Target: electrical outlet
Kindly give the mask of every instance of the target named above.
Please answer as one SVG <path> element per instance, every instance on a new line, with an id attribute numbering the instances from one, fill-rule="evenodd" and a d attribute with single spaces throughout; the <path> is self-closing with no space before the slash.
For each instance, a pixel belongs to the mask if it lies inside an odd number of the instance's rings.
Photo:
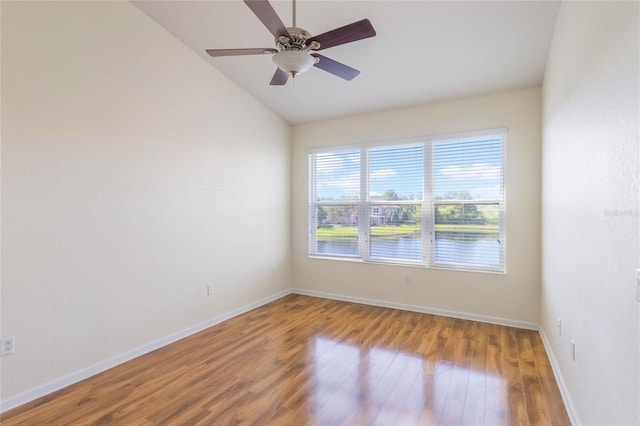
<path id="1" fill-rule="evenodd" d="M 273 277 L 271 278 L 276 277 L 276 269 L 274 268 L 272 268 L 270 272 L 271 272 L 271 277 Z"/>
<path id="2" fill-rule="evenodd" d="M 403 284 L 406 285 L 410 285 L 411 283 L 411 277 L 407 275 L 406 274 L 403 278 Z"/>
<path id="3" fill-rule="evenodd" d="M 211 284 L 207 286 L 207 294 L 208 296 L 212 296 L 214 293 L 214 291 L 215 289 L 213 284 Z"/>
<path id="4" fill-rule="evenodd" d="M 571 348 L 571 353 L 572 359 L 575 363 L 576 357 L 576 349 L 575 342 L 572 340 L 570 340 Z"/>
<path id="5" fill-rule="evenodd" d="M 557 321 L 557 326 L 559 335 L 562 335 L 562 323 L 561 318 L 558 318 Z"/>
<path id="6" fill-rule="evenodd" d="M 15 352 L 15 338 L 13 335 L 12 337 L 1 339 L 0 354 L 0 356 L 3 356 L 7 355 L 12 354 Z"/>

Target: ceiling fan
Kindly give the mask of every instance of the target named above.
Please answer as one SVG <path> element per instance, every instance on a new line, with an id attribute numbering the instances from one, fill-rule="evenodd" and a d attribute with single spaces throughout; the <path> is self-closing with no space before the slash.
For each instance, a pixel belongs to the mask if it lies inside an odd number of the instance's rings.
<path id="1" fill-rule="evenodd" d="M 291 75 L 293 79 L 299 74 L 305 72 L 312 66 L 316 67 L 346 80 L 351 80 L 360 74 L 360 71 L 321 55 L 315 52 L 325 49 L 375 36 L 376 32 L 367 18 L 313 37 L 309 32 L 296 26 L 296 0 L 293 0 L 293 27 L 285 27 L 283 23 L 271 5 L 267 0 L 244 0 L 244 2 L 275 37 L 275 48 L 209 49 L 205 51 L 212 57 L 268 54 L 273 54 L 272 59 L 278 67 L 269 85 L 285 85 Z"/>

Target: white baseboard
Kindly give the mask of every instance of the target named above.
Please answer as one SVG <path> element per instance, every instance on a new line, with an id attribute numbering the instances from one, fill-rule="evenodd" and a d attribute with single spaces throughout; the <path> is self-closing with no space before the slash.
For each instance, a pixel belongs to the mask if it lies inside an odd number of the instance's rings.
<path id="1" fill-rule="evenodd" d="M 376 306 L 429 314 L 455 318 L 506 326 L 537 331 L 539 328 L 538 324 L 534 323 L 482 315 L 459 312 L 399 303 L 380 300 L 363 298 L 332 293 L 328 293 L 311 290 L 296 288 L 292 288 L 292 293 L 330 299 Z"/>
<path id="2" fill-rule="evenodd" d="M 539 331 L 557 383 L 560 392 L 571 423 L 575 426 L 582 425 L 574 405 L 567 386 L 564 380 L 558 363 L 550 343 L 542 327 L 540 327 Z"/>
<path id="3" fill-rule="evenodd" d="M 288 289 L 276 293 L 203 322 L 174 333 L 150 343 L 144 345 L 92 366 L 72 373 L 26 391 L 0 402 L 0 412 L 4 412 L 71 385 L 138 357 L 187 337 L 229 319 L 288 295 L 292 292 Z"/>

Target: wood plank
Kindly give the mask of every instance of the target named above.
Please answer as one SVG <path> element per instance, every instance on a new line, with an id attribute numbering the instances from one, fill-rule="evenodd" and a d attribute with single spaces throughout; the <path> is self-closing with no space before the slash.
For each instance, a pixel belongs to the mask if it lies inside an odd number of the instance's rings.
<path id="1" fill-rule="evenodd" d="M 474 349 L 469 361 L 469 378 L 462 422 L 463 425 L 475 425 L 484 424 L 485 407 L 486 403 L 487 369 L 487 357 L 488 331 L 489 327 L 485 324 L 474 322 L 468 330 L 469 339 L 472 341 L 471 347 Z"/>
<path id="2" fill-rule="evenodd" d="M 524 393 L 528 419 L 530 425 L 547 425 L 551 424 L 545 400 L 534 360 L 534 356 L 529 337 L 532 332 L 528 330 L 517 330 L 516 333 L 518 350 L 519 366 Z"/>
<path id="3" fill-rule="evenodd" d="M 486 367 L 486 384 L 485 407 L 484 423 L 490 425 L 507 424 L 509 416 L 508 413 L 508 396 L 506 380 L 503 374 L 502 335 L 500 326 L 492 325 L 488 325 Z"/>
<path id="4" fill-rule="evenodd" d="M 501 329 L 502 339 L 502 355 L 503 377 L 506 382 L 506 386 L 508 398 L 508 424 L 513 425 L 529 425 L 529 421 L 526 406 L 524 395 L 524 386 L 522 380 L 519 366 L 518 351 L 516 335 L 516 329 L 507 327 Z"/>
<path id="5" fill-rule="evenodd" d="M 445 404 L 450 382 L 454 372 L 455 364 L 449 361 L 441 360 L 438 364 L 435 373 L 432 377 L 426 377 L 424 383 L 425 387 L 424 391 L 425 401 L 418 424 L 439 424 Z"/>
<path id="6" fill-rule="evenodd" d="M 358 390 L 357 394 L 352 396 L 347 403 L 343 405 L 331 421 L 336 424 L 371 424 L 377 413 L 375 405 L 372 401 L 372 390 L 378 386 L 384 375 L 395 360 L 397 353 L 373 347 L 365 352 L 363 360 L 357 373 Z"/>
<path id="7" fill-rule="evenodd" d="M 563 405 L 556 402 L 563 400 L 560 392 L 541 338 L 539 332 L 530 332 L 529 339 L 533 351 L 534 361 L 536 368 L 536 372 L 538 376 L 550 421 L 554 425 L 568 425 L 571 423 L 567 413 Z"/>
<path id="8" fill-rule="evenodd" d="M 407 353 L 398 353 L 396 359 L 402 361 L 405 365 L 404 369 L 398 379 L 375 419 L 373 424 L 382 425 L 396 424 L 401 414 L 409 408 L 404 404 L 413 388 L 415 380 L 420 380 L 422 374 L 422 360 Z"/>

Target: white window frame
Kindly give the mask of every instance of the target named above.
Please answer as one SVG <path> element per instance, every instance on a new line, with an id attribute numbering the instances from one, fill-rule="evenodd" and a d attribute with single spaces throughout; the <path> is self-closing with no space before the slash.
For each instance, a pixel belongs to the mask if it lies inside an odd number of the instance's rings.
<path id="1" fill-rule="evenodd" d="M 508 131 L 507 127 L 476 131 L 428 136 L 417 138 L 387 141 L 368 142 L 356 145 L 349 145 L 315 148 L 308 151 L 309 202 L 308 221 L 309 228 L 308 255 L 314 258 L 343 259 L 356 260 L 365 262 L 420 266 L 430 268 L 481 272 L 506 273 L 506 150 Z M 416 261 L 401 259 L 371 258 L 369 254 L 369 243 L 370 225 L 369 214 L 373 206 L 389 204 L 387 200 L 370 200 L 368 187 L 369 169 L 367 151 L 371 148 L 390 147 L 423 144 L 423 200 L 396 200 L 392 204 L 421 204 L 422 214 L 422 260 Z M 458 201 L 446 200 L 436 201 L 433 195 L 433 150 L 437 143 L 457 141 L 462 142 L 493 135 L 502 139 L 501 189 L 500 200 L 478 200 Z M 498 235 L 500 247 L 500 266 L 470 264 L 435 262 L 435 208 L 436 204 L 497 204 L 499 209 L 499 228 Z M 360 186 L 359 201 L 317 201 L 316 182 L 317 173 L 315 159 L 315 154 L 344 151 L 360 150 Z M 317 253 L 317 240 L 316 235 L 317 219 L 316 215 L 317 207 L 325 205 L 352 205 L 358 207 L 358 255 L 323 254 Z"/>

